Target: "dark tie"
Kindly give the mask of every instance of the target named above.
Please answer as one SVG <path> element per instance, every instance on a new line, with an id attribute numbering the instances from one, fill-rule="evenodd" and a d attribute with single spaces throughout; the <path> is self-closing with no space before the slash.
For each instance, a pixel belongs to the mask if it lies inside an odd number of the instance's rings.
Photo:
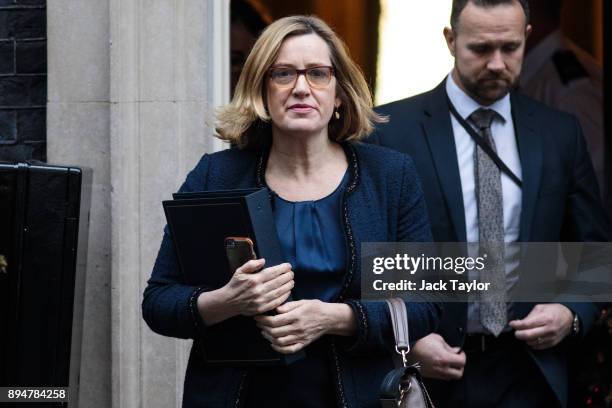
<path id="1" fill-rule="evenodd" d="M 501 333 L 507 322 L 505 283 L 504 249 L 503 201 L 500 171 L 493 161 L 477 144 L 474 153 L 475 175 L 475 185 L 478 210 L 479 244 L 480 252 L 487 254 L 485 281 L 491 282 L 490 290 L 481 293 L 480 316 L 480 323 L 495 336 Z M 497 113 L 493 110 L 481 108 L 472 113 L 469 119 L 485 142 L 489 144 L 493 151 L 497 151 L 491 132 L 491 124 Z"/>

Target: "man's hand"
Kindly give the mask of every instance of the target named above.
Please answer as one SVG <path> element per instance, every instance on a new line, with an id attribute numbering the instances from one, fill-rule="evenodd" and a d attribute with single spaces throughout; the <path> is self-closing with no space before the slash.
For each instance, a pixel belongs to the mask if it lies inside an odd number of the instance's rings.
<path id="1" fill-rule="evenodd" d="M 413 363 L 420 362 L 422 375 L 426 377 L 445 380 L 457 380 L 462 377 L 466 361 L 466 354 L 457 347 L 451 347 L 440 335 L 433 333 L 417 341 L 412 348 L 408 356 L 409 361 Z"/>
<path id="2" fill-rule="evenodd" d="M 524 319 L 511 321 L 509 324 L 515 331 L 515 335 L 517 339 L 524 341 L 531 347 L 536 350 L 542 350 L 556 346 L 570 333 L 573 319 L 573 315 L 570 309 L 563 305 L 559 304 L 538 304 L 532 310 Z"/>

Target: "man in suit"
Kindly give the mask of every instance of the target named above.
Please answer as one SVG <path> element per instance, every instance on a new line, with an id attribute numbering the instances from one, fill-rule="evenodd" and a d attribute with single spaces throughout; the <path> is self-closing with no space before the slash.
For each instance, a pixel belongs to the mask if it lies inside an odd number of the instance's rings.
<path id="1" fill-rule="evenodd" d="M 454 0 L 450 28 L 443 29 L 447 44 L 455 60 L 454 69 L 440 85 L 427 93 L 379 107 L 378 112 L 390 116 L 389 123 L 380 125 L 370 141 L 410 154 L 421 177 L 435 240 L 441 242 L 511 242 L 608 241 L 606 221 L 600 201 L 597 183 L 578 121 L 571 115 L 556 111 L 512 91 L 520 75 L 526 38 L 531 33 L 527 0 Z M 416 342 L 411 351 L 412 359 L 421 363 L 437 407 L 550 407 L 567 405 L 567 375 L 565 349 L 582 337 L 598 316 L 598 308 L 592 303 L 560 304 L 515 303 L 481 298 L 480 302 L 448 304 L 438 331 Z M 503 171 L 448 110 L 451 102 L 457 112 L 498 156 L 508 169 Z M 515 280 L 515 256 L 508 250 L 500 272 L 507 285 Z"/>

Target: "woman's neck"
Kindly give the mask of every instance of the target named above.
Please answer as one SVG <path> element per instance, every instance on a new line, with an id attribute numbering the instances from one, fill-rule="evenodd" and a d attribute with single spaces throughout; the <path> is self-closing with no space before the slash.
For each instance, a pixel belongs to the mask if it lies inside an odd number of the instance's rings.
<path id="1" fill-rule="evenodd" d="M 307 177 L 313 173 L 318 172 L 323 168 L 334 162 L 339 156 L 343 155 L 341 147 L 338 144 L 331 141 L 326 134 L 308 137 L 303 135 L 282 135 L 278 133 L 274 134 L 268 162 L 268 171 L 277 172 L 293 178 L 299 178 Z"/>
<path id="2" fill-rule="evenodd" d="M 326 133 L 324 138 L 307 138 L 302 135 L 282 135 L 274 134 L 269 158 L 267 163 L 265 176 L 267 185 L 281 197 L 290 201 L 296 201 L 316 200 L 327 196 L 336 189 L 341 182 L 348 165 L 346 157 L 342 147 L 337 143 L 330 141 Z"/>

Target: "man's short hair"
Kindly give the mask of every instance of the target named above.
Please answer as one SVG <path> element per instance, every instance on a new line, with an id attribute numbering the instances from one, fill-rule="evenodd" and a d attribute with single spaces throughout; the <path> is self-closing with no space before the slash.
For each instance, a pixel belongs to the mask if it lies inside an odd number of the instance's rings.
<path id="1" fill-rule="evenodd" d="M 451 26 L 454 30 L 458 27 L 458 23 L 459 17 L 461 13 L 468 3 L 472 3 L 476 6 L 485 8 L 498 6 L 499 5 L 511 4 L 518 1 L 522 7 L 524 11 L 526 19 L 526 24 L 530 23 L 529 22 L 529 18 L 530 14 L 529 9 L 529 4 L 527 0 L 457 0 L 453 0 L 452 4 L 451 19 Z"/>

